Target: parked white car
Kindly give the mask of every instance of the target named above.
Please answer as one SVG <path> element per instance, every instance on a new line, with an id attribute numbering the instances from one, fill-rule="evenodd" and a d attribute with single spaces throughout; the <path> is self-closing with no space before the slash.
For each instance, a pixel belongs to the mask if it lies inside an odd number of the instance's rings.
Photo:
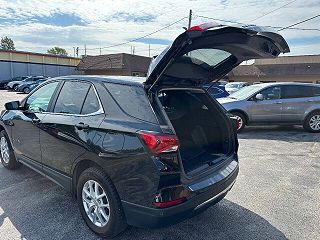
<path id="1" fill-rule="evenodd" d="M 231 94 L 246 86 L 248 86 L 250 85 L 246 82 L 232 82 L 225 85 L 225 90 L 230 94 Z"/>

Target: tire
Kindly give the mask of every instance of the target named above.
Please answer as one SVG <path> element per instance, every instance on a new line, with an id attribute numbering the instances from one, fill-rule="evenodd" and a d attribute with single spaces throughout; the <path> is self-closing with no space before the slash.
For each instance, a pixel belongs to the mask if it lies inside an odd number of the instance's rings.
<path id="1" fill-rule="evenodd" d="M 319 133 L 320 131 L 320 111 L 317 111 L 310 113 L 306 118 L 303 125 L 304 129 L 309 132 L 315 133 Z"/>
<path id="2" fill-rule="evenodd" d="M 9 138 L 7 134 L 3 129 L 0 133 L 0 157 L 2 165 L 6 168 L 12 170 L 19 168 L 21 164 L 16 160 L 11 144 Z"/>
<path id="3" fill-rule="evenodd" d="M 238 122 L 237 125 L 237 132 L 239 132 L 243 130 L 247 122 L 246 123 L 246 119 L 245 115 L 239 112 L 232 112 L 230 113 L 236 117 Z"/>
<path id="4" fill-rule="evenodd" d="M 121 201 L 115 188 L 113 184 L 105 172 L 96 167 L 92 167 L 82 172 L 77 183 L 77 202 L 80 209 L 81 214 L 89 228 L 94 232 L 99 235 L 103 237 L 112 238 L 116 236 L 122 232 L 127 228 L 127 224 L 125 216 L 122 207 Z M 99 195 L 104 195 L 101 193 L 105 193 L 106 197 L 101 197 L 99 200 L 95 199 L 96 195 L 95 195 L 93 190 L 96 190 L 95 186 L 98 186 Z M 95 213 L 99 211 L 100 218 L 94 224 Z M 88 188 L 86 188 L 92 186 L 92 195 Z M 85 205 L 90 213 L 89 216 L 86 212 Z M 109 207 L 102 207 L 102 204 L 107 205 L 108 202 Z M 105 214 L 100 214 L 103 210 Z M 108 216 L 108 220 L 104 217 L 104 216 Z M 92 198 L 88 196 L 95 196 Z M 92 206 L 90 208 L 89 202 Z M 86 189 L 87 193 L 83 190 Z M 86 198 L 86 201 L 82 200 Z"/>
<path id="5" fill-rule="evenodd" d="M 14 85 L 12 89 L 15 91 L 18 91 L 18 85 Z"/>
<path id="6" fill-rule="evenodd" d="M 23 90 L 23 91 L 25 94 L 29 94 L 30 92 L 30 88 L 29 87 L 25 87 Z"/>

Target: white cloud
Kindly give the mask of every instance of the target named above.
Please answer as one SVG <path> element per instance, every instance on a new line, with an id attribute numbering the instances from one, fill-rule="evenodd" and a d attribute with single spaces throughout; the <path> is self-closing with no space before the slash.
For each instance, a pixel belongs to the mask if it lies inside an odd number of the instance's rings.
<path id="1" fill-rule="evenodd" d="M 83 48 L 85 43 L 89 49 L 103 46 L 107 46 L 123 42 L 147 34 L 188 15 L 189 9 L 194 9 L 193 25 L 209 21 L 198 16 L 204 16 L 248 23 L 252 23 L 251 20 L 281 6 L 291 1 L 260 1 L 254 0 L 213 1 L 203 0 L 149 1 L 143 0 L 139 1 L 101 0 L 66 1 L 56 0 L 39 1 L 35 0 L 23 1 L 13 0 L 9 1 L 0 0 L 0 36 L 8 36 L 15 40 L 16 49 L 43 52 L 56 45 L 66 48 L 72 54 L 74 45 Z M 273 13 L 254 21 L 256 25 L 286 26 L 320 13 L 320 3 L 310 0 L 304 1 L 297 1 Z M 309 31 L 290 30 L 281 32 L 291 43 L 291 54 L 320 54 L 319 31 Z M 52 16 L 54 13 L 74 15 L 79 17 L 87 24 L 83 26 L 68 26 L 64 27 L 52 25 L 35 20 Z M 148 44 L 135 42 L 130 44 L 103 50 L 102 53 L 123 52 L 130 52 L 130 47 L 135 46 L 137 54 L 148 55 Z M 187 25 L 188 20 L 184 19 L 183 21 L 150 37 L 171 40 L 183 31 L 182 27 Z M 316 28 L 320 26 L 320 17 L 296 27 Z M 151 55 L 158 54 L 164 45 L 153 44 L 151 48 Z M 88 54 L 98 54 L 100 50 L 91 50 Z M 124 22 L 132 17 L 135 21 Z M 303 39 L 308 39 L 307 43 L 303 45 Z M 300 39 L 298 44 L 296 39 Z"/>

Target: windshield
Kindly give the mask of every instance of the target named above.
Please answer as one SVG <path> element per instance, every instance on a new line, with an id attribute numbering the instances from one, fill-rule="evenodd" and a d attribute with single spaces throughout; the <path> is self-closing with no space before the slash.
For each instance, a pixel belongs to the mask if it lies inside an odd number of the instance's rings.
<path id="1" fill-rule="evenodd" d="M 255 85 L 253 85 L 242 88 L 236 92 L 232 94 L 229 96 L 230 98 L 241 99 L 245 99 L 249 97 L 263 88 L 263 86 L 259 86 L 259 84 Z"/>

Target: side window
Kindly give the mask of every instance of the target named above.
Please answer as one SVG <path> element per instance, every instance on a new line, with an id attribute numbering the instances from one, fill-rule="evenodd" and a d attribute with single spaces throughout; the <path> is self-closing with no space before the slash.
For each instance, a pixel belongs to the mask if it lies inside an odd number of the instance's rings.
<path id="1" fill-rule="evenodd" d="M 263 96 L 263 100 L 271 100 L 280 99 L 281 95 L 281 93 L 280 86 L 273 86 L 275 87 L 270 87 L 261 91 L 260 94 L 264 95 Z"/>
<path id="2" fill-rule="evenodd" d="M 69 81 L 65 82 L 61 90 L 57 100 L 53 112 L 57 113 L 80 114 L 85 98 L 90 87 L 89 83 L 74 81 Z"/>
<path id="3" fill-rule="evenodd" d="M 27 98 L 25 109 L 36 112 L 43 112 L 47 111 L 50 100 L 58 84 L 58 82 L 51 82 L 53 83 L 49 83 L 40 88 Z"/>
<path id="4" fill-rule="evenodd" d="M 293 86 L 283 86 L 282 89 L 283 89 L 282 96 L 283 99 L 296 98 L 312 97 L 313 95 L 313 88 L 310 86 L 303 86 L 295 85 L 297 86 L 291 85 Z"/>
<path id="5" fill-rule="evenodd" d="M 82 108 L 81 113 L 82 114 L 89 114 L 94 113 L 98 111 L 99 111 L 100 107 L 99 101 L 95 92 L 93 86 L 91 86 L 88 93 Z"/>

